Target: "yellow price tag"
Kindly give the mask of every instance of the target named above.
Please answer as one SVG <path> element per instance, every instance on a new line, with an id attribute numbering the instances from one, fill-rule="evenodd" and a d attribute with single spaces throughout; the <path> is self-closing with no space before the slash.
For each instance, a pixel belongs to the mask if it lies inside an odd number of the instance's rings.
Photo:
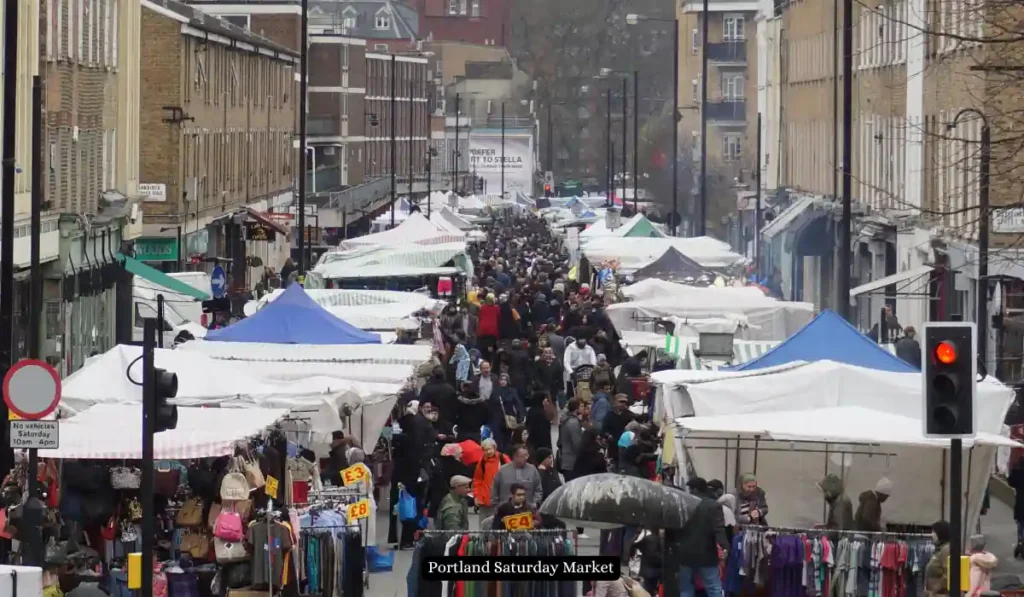
<path id="1" fill-rule="evenodd" d="M 362 463 L 358 463 L 340 471 L 341 479 L 344 485 L 350 485 L 361 481 L 370 477 L 370 470 Z"/>
<path id="2" fill-rule="evenodd" d="M 503 524 L 508 531 L 525 531 L 533 529 L 533 517 L 532 512 L 527 512 L 525 513 L 507 516 L 502 519 Z"/>
<path id="3" fill-rule="evenodd" d="M 370 503 L 368 499 L 364 499 L 349 505 L 347 508 L 347 514 L 350 523 L 370 516 Z"/>
<path id="4" fill-rule="evenodd" d="M 265 483 L 265 491 L 268 497 L 274 499 L 278 499 L 278 491 L 279 483 L 277 479 L 271 476 L 267 476 Z"/>

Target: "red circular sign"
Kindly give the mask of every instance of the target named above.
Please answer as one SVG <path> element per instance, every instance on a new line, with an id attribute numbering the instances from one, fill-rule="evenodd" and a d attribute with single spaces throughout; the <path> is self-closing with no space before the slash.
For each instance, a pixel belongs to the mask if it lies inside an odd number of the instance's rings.
<path id="1" fill-rule="evenodd" d="M 24 359 L 14 364 L 5 375 L 3 381 L 3 399 L 9 410 L 20 418 L 28 420 L 38 420 L 52 413 L 58 406 L 61 395 L 61 380 L 56 370 L 44 361 L 32 359 Z"/>

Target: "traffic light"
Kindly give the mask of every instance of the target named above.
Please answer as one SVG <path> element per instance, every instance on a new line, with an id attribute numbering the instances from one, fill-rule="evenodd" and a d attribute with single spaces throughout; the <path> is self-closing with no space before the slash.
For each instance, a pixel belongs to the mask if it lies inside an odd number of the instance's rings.
<path id="1" fill-rule="evenodd" d="M 972 436 L 975 432 L 974 408 L 977 380 L 977 341 L 975 324 L 967 322 L 928 322 L 923 325 L 924 336 L 922 366 L 924 404 L 924 434 L 929 437 L 957 437 Z"/>
<path id="2" fill-rule="evenodd" d="M 544 196 L 549 198 L 553 196 L 552 192 L 552 188 L 550 184 L 545 184 L 544 187 Z"/>
<path id="3" fill-rule="evenodd" d="M 154 422 L 154 433 L 176 429 L 178 417 L 176 406 L 168 404 L 168 400 L 176 397 L 178 389 L 178 380 L 175 373 L 159 368 L 154 367 L 153 372 L 154 411 L 155 415 Z"/>

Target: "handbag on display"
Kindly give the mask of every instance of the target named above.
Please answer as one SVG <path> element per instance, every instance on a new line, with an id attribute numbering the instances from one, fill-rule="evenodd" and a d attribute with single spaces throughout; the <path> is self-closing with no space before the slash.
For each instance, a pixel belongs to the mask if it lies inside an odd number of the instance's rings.
<path id="1" fill-rule="evenodd" d="M 230 541 L 220 537 L 214 537 L 214 546 L 215 558 L 218 564 L 226 564 L 246 561 L 249 557 L 245 544 L 242 540 L 236 541 Z"/>
<path id="2" fill-rule="evenodd" d="M 230 542 L 241 542 L 244 537 L 244 533 L 242 521 L 239 514 L 231 511 L 222 510 L 217 517 L 213 532 L 215 537 Z"/>
<path id="3" fill-rule="evenodd" d="M 223 479 L 220 488 L 220 496 L 222 500 L 248 500 L 251 490 L 251 486 L 245 475 L 240 472 L 228 472 Z"/>
<path id="4" fill-rule="evenodd" d="M 118 526 L 117 513 L 111 516 L 107 523 L 102 526 L 100 530 L 100 534 L 105 541 L 112 541 L 117 537 L 118 531 Z"/>
<path id="5" fill-rule="evenodd" d="M 215 527 L 217 518 L 221 512 L 223 507 L 220 503 L 215 503 L 211 505 L 207 519 L 207 527 L 212 531 Z"/>
<path id="6" fill-rule="evenodd" d="M 127 520 L 122 520 L 120 523 L 120 541 L 123 543 L 134 543 L 138 538 L 138 531 L 134 524 Z"/>
<path id="7" fill-rule="evenodd" d="M 240 463 L 240 467 L 251 489 L 255 490 L 261 488 L 265 485 L 265 479 L 258 462 L 244 457 L 239 457 Z"/>
<path id="8" fill-rule="evenodd" d="M 165 468 L 157 467 L 154 472 L 154 494 L 168 497 L 174 497 L 180 484 L 180 470 L 173 468 Z"/>
<path id="9" fill-rule="evenodd" d="M 247 499 L 243 500 L 222 500 L 223 508 L 239 514 L 243 522 L 244 523 L 248 523 L 250 519 L 253 504 L 251 500 Z"/>
<path id="10" fill-rule="evenodd" d="M 188 553 L 195 559 L 205 560 L 209 558 L 210 544 L 210 540 L 208 535 L 201 531 L 186 531 L 182 537 L 179 552 Z"/>
<path id="11" fill-rule="evenodd" d="M 196 497 L 191 497 L 184 502 L 178 512 L 175 518 L 175 525 L 181 527 L 198 527 L 202 525 L 203 521 L 203 503 L 201 499 Z"/>
<path id="12" fill-rule="evenodd" d="M 133 467 L 121 467 L 119 466 L 110 468 L 110 483 L 113 488 L 117 490 L 132 489 L 139 489 L 141 484 L 141 473 L 140 469 Z"/>
<path id="13" fill-rule="evenodd" d="M 129 517 L 132 522 L 141 522 L 143 515 L 143 509 L 138 498 L 133 497 L 129 501 L 127 506 Z"/>

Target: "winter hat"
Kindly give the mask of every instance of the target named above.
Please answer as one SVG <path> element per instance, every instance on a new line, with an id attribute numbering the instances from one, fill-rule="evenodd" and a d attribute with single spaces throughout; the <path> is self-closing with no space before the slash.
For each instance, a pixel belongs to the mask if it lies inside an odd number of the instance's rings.
<path id="1" fill-rule="evenodd" d="M 540 463 L 552 455 L 552 450 L 548 448 L 544 447 L 540 447 L 536 449 L 535 454 L 536 462 Z"/>
<path id="2" fill-rule="evenodd" d="M 892 483 L 887 477 L 882 477 L 876 484 L 874 491 L 879 494 L 890 495 L 892 488 Z"/>
<path id="3" fill-rule="evenodd" d="M 752 473 L 745 473 L 741 475 L 740 480 L 741 483 L 756 482 L 756 476 Z"/>
<path id="4" fill-rule="evenodd" d="M 461 475 L 455 475 L 450 478 L 450 488 L 456 488 L 462 486 L 468 486 L 472 484 L 472 480 L 465 476 Z"/>
<path id="5" fill-rule="evenodd" d="M 986 536 L 979 534 L 977 535 L 972 535 L 969 539 L 968 547 L 972 551 L 984 551 L 986 548 Z"/>

